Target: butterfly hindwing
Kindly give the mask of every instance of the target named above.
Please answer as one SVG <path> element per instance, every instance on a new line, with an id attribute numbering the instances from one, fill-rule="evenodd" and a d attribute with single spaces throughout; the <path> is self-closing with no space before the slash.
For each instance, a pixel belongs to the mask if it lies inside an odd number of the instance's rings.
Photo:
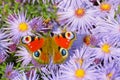
<path id="1" fill-rule="evenodd" d="M 38 62 L 41 64 L 48 64 L 50 60 L 49 58 L 49 54 L 48 53 L 44 53 L 44 51 L 42 51 L 42 48 L 38 50 L 33 53 L 33 57 L 36 61 L 37 59 L 37 63 Z"/>

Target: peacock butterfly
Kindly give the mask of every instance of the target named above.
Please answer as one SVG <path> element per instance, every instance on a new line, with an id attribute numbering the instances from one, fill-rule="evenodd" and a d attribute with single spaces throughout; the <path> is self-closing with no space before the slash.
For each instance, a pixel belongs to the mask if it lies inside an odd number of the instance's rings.
<path id="1" fill-rule="evenodd" d="M 46 36 L 25 36 L 21 38 L 21 42 L 23 46 L 24 44 L 24 47 L 28 50 L 35 60 L 41 64 L 46 64 L 50 63 L 50 60 L 52 60 L 54 64 L 59 64 L 64 62 L 67 58 L 69 54 L 68 51 L 70 48 L 72 44 L 76 38 L 76 34 L 74 32 L 70 32 L 66 31 L 67 32 L 63 32 L 59 34 L 55 34 L 51 36 L 50 35 Z"/>

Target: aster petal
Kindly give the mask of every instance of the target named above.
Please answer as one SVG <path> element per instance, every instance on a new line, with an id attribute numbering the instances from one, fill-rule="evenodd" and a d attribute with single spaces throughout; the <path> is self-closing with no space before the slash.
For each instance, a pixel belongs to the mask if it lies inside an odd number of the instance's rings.
<path id="1" fill-rule="evenodd" d="M 21 57 L 17 60 L 18 62 L 22 61 L 22 66 L 28 65 L 31 61 L 32 59 L 32 55 L 26 50 L 27 49 L 23 47 L 19 47 L 20 50 L 16 52 L 15 56 L 19 56 Z"/>

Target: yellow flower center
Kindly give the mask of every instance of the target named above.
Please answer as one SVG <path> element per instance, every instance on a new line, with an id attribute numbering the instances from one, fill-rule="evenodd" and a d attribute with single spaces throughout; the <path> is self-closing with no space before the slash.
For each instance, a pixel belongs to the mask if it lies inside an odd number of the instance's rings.
<path id="1" fill-rule="evenodd" d="M 80 60 L 79 58 L 75 60 L 75 62 L 80 64 L 81 67 L 83 63 L 83 61 L 82 57 Z"/>
<path id="2" fill-rule="evenodd" d="M 81 59 L 83 58 L 79 59 L 79 63 L 82 67 L 83 62 L 83 59 Z"/>
<path id="3" fill-rule="evenodd" d="M 28 24 L 24 22 L 22 23 L 20 23 L 19 26 L 19 30 L 23 32 L 27 30 L 28 30 Z"/>
<path id="4" fill-rule="evenodd" d="M 78 17 L 82 17 L 85 13 L 85 9 L 84 8 L 80 8 L 75 11 L 75 15 Z"/>
<path id="5" fill-rule="evenodd" d="M 111 73 L 107 74 L 107 80 L 110 80 L 113 75 L 114 74 Z"/>
<path id="6" fill-rule="evenodd" d="M 112 6 L 108 3 L 101 3 L 100 8 L 102 11 L 110 11 L 111 7 Z"/>
<path id="7" fill-rule="evenodd" d="M 103 52 L 108 53 L 110 53 L 110 46 L 107 44 L 103 44 L 101 48 Z"/>
<path id="8" fill-rule="evenodd" d="M 51 20 L 52 19 L 48 18 L 43 21 L 44 24 L 48 24 Z"/>
<path id="9" fill-rule="evenodd" d="M 78 69 L 77 71 L 76 69 L 75 76 L 79 78 L 83 78 L 85 75 L 85 71 L 82 69 Z"/>

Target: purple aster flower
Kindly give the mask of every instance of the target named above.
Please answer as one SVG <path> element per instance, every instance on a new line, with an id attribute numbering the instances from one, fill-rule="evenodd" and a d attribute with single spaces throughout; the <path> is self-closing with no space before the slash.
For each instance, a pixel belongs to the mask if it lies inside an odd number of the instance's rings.
<path id="1" fill-rule="evenodd" d="M 7 56 L 3 54 L 0 54 L 0 64 L 4 62 L 6 60 Z"/>
<path id="2" fill-rule="evenodd" d="M 6 31 L 12 39 L 14 43 L 18 43 L 21 37 L 24 36 L 28 35 L 32 35 L 31 30 L 32 30 L 30 25 L 30 21 L 29 23 L 28 19 L 26 19 L 26 13 L 22 12 L 23 13 L 14 14 L 17 16 L 11 15 L 12 20 L 8 18 L 6 22 L 7 24 L 7 28 L 4 28 L 8 31 Z"/>
<path id="3" fill-rule="evenodd" d="M 0 30 L 0 54 L 3 55 L 7 55 L 7 53 L 9 49 L 9 47 L 12 43 L 10 39 L 8 38 L 8 34 L 6 34 L 6 32 L 2 30 Z"/>
<path id="4" fill-rule="evenodd" d="M 35 59 L 32 59 L 31 63 L 34 64 L 30 67 L 33 68 L 35 68 L 39 70 L 41 73 L 41 68 L 45 67 L 46 65 L 38 63 Z"/>
<path id="5" fill-rule="evenodd" d="M 10 52 L 15 52 L 17 49 L 17 45 L 14 43 L 9 46 Z"/>
<path id="6" fill-rule="evenodd" d="M 101 2 L 98 0 L 97 1 L 99 5 L 100 6 L 94 6 L 94 7 L 97 12 L 96 12 L 99 18 L 100 17 L 104 18 L 107 17 L 112 16 L 114 19 L 115 14 L 115 10 L 116 11 L 118 7 L 118 3 L 117 6 L 113 1 L 109 0 L 106 0 Z"/>
<path id="7" fill-rule="evenodd" d="M 88 33 L 89 35 L 90 31 L 88 31 L 94 27 L 92 25 L 96 24 L 94 23 L 95 19 L 95 12 L 91 6 L 87 4 L 87 2 L 80 0 L 76 0 L 74 1 L 72 0 L 73 2 L 72 1 L 70 6 L 66 8 L 65 6 L 65 8 L 60 6 L 59 7 L 57 14 L 58 14 L 58 21 L 59 21 L 61 25 L 67 25 L 64 27 L 70 31 L 78 31 L 80 33 Z M 79 5 L 78 3 L 79 1 Z"/>
<path id="8" fill-rule="evenodd" d="M 57 7 L 60 8 L 69 8 L 71 6 L 77 5 L 76 4 L 76 3 L 80 3 L 81 4 L 82 3 L 86 4 L 84 5 L 88 4 L 90 7 L 92 5 L 89 0 L 62 0 L 58 3 Z M 78 6 L 79 4 L 77 4 Z"/>
<path id="9" fill-rule="evenodd" d="M 82 66 L 84 63 L 89 63 L 87 62 L 92 63 L 94 61 L 95 55 L 96 57 L 95 51 L 88 47 L 82 46 L 84 47 L 81 47 L 80 51 L 79 49 L 75 50 L 73 55 L 70 60 L 73 60 Z"/>
<path id="10" fill-rule="evenodd" d="M 98 17 L 96 18 L 97 21 L 95 25 L 97 27 L 91 30 L 92 34 L 95 35 L 97 38 L 102 38 L 102 37 L 107 36 L 109 31 L 109 34 L 111 34 L 112 31 L 111 30 L 113 30 L 113 27 L 110 26 L 112 24 L 110 23 L 111 21 L 110 21 L 110 16 L 109 19 L 106 18 L 98 18 Z M 112 29 L 110 30 L 110 29 Z"/>
<path id="11" fill-rule="evenodd" d="M 112 40 L 108 37 L 104 37 L 100 39 L 98 44 L 97 47 L 94 48 L 95 51 L 96 49 L 96 58 L 104 60 L 104 63 L 107 63 L 112 61 L 116 59 L 119 59 L 120 55 L 119 52 L 120 54 L 120 48 L 119 48 L 115 45 L 117 44 L 115 40 Z"/>
<path id="12" fill-rule="evenodd" d="M 59 73 L 59 69 L 56 69 L 57 72 L 55 72 L 52 68 L 50 71 L 47 69 L 42 70 L 47 73 L 42 73 L 42 79 L 45 80 L 62 80 L 60 78 L 61 74 Z M 46 77 L 46 75 L 47 75 L 47 76 Z"/>
<path id="13" fill-rule="evenodd" d="M 17 19 L 17 14 L 14 13 L 14 14 L 8 16 L 8 20 L 15 21 L 13 20 Z"/>
<path id="14" fill-rule="evenodd" d="M 93 3 L 94 6 L 98 6 L 99 5 L 97 0 L 88 0 Z M 103 0 L 99 0 L 100 4 L 102 1 Z"/>
<path id="15" fill-rule="evenodd" d="M 25 66 L 29 64 L 32 60 L 32 54 L 30 54 L 30 52 L 24 47 L 19 47 L 20 50 L 17 51 L 15 55 L 15 56 L 19 56 L 18 60 L 17 58 L 17 62 L 23 61 L 22 62 L 22 66 Z"/>
<path id="16" fill-rule="evenodd" d="M 47 29 L 47 27 L 46 29 L 43 23 L 44 22 L 42 18 L 40 17 L 41 18 L 37 17 L 35 18 L 33 18 L 30 22 L 30 24 L 32 28 L 35 32 L 43 31 Z"/>
<path id="17" fill-rule="evenodd" d="M 101 19 L 99 18 L 97 23 L 96 24 L 97 27 L 96 28 L 92 30 L 93 34 L 99 36 L 97 37 L 102 37 L 106 36 L 110 37 L 110 39 L 115 41 L 119 43 L 120 41 L 120 36 L 119 38 L 120 34 L 120 19 L 119 15 L 117 15 L 117 19 L 112 18 L 114 17 L 110 17 L 107 19 Z M 118 45 L 119 45 L 119 44 L 118 43 Z"/>
<path id="18" fill-rule="evenodd" d="M 53 24 L 52 32 L 55 34 L 59 34 L 63 31 L 62 30 L 59 26 L 61 25 L 57 25 L 59 24 L 55 22 L 51 23 Z"/>
<path id="19" fill-rule="evenodd" d="M 60 80 L 61 73 L 59 73 L 59 67 L 61 66 L 53 64 L 51 60 L 50 64 L 45 66 L 41 68 L 41 72 L 42 78 L 44 80 Z"/>
<path id="20" fill-rule="evenodd" d="M 37 75 L 36 70 L 32 71 L 34 70 L 30 71 L 29 75 L 29 77 L 27 73 L 27 76 L 25 72 L 23 72 L 17 76 L 12 79 L 13 80 L 38 80 L 39 78 L 38 73 Z"/>
<path id="21" fill-rule="evenodd" d="M 5 77 L 11 80 L 15 77 L 19 75 L 19 72 L 18 71 L 13 69 L 13 65 L 15 64 L 11 63 L 10 64 L 6 66 L 5 75 Z"/>
<path id="22" fill-rule="evenodd" d="M 119 6 L 120 2 L 120 0 L 105 0 L 111 2 L 115 7 L 117 11 L 119 8 L 116 8 Z"/>
<path id="23" fill-rule="evenodd" d="M 99 66 L 98 71 L 100 71 L 101 75 L 101 78 L 98 80 L 116 80 L 120 79 L 120 74 L 119 76 L 120 70 L 116 63 L 112 62 L 111 63 L 103 65 L 104 66 L 101 65 Z"/>
<path id="24" fill-rule="evenodd" d="M 99 72 L 96 72 L 98 71 L 94 68 L 95 67 L 90 65 L 92 64 L 86 63 L 88 64 L 83 64 L 82 66 L 79 64 L 74 62 L 76 61 L 73 60 L 69 60 L 71 61 L 67 62 L 67 64 L 62 64 L 60 67 L 61 77 L 60 75 L 61 80 L 64 80 L 62 79 L 67 80 L 98 80 L 99 76 Z"/>

